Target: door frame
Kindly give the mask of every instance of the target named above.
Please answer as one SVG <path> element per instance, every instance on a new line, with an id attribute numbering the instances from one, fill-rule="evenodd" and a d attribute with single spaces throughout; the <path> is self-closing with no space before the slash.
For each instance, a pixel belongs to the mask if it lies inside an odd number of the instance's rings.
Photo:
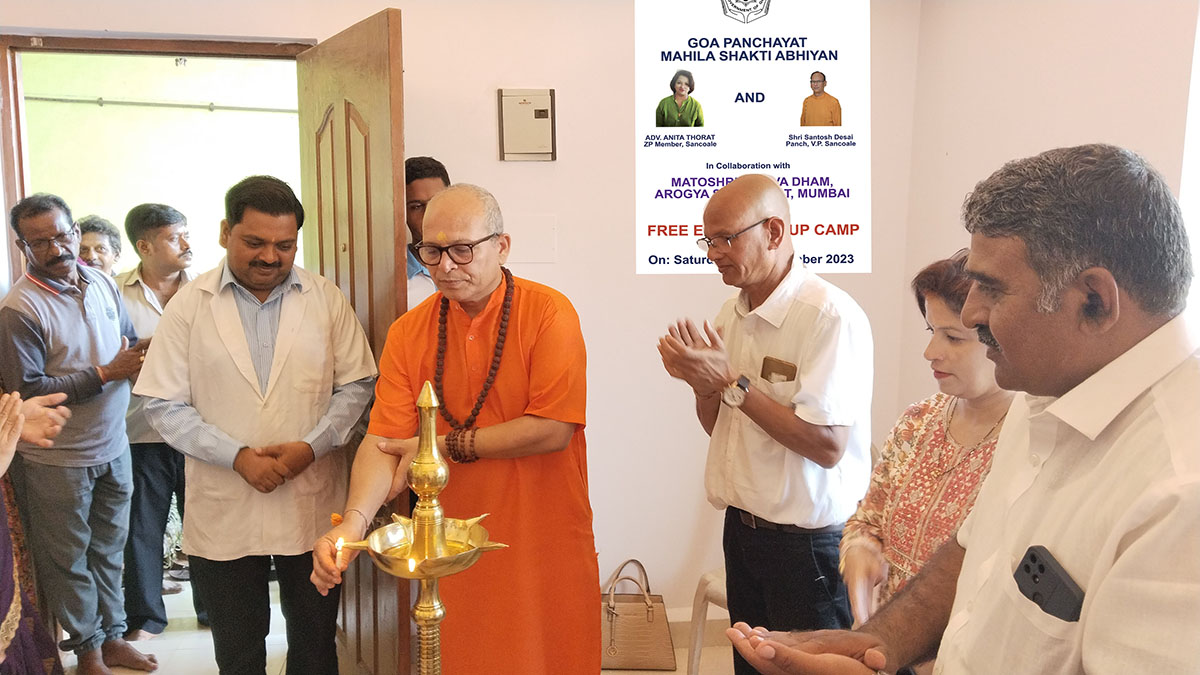
<path id="1" fill-rule="evenodd" d="M 9 232 L 8 215 L 12 207 L 29 193 L 28 159 L 24 133 L 24 113 L 20 69 L 20 55 L 24 52 L 67 52 L 105 54 L 129 54 L 294 59 L 297 54 L 312 46 L 316 41 L 260 42 L 172 39 L 133 36 L 117 38 L 0 34 L 0 167 L 4 213 L 4 236 L 0 237 L 0 255 L 8 259 L 10 278 L 0 278 L 0 296 L 4 295 L 13 283 L 24 274 L 23 256 Z M 55 635 L 54 619 L 50 613 L 43 611 L 42 618 Z M 32 599 L 41 607 L 45 607 L 44 597 Z"/>
<path id="2" fill-rule="evenodd" d="M 24 134 L 24 114 L 19 55 L 24 52 L 68 52 L 83 53 L 231 57 L 294 60 L 297 55 L 316 44 L 316 40 L 298 40 L 252 41 L 240 40 L 167 38 L 135 34 L 119 37 L 89 37 L 85 36 L 0 34 L 0 174 L 5 220 L 12 207 L 29 193 L 28 160 Z M 21 253 L 7 233 L 0 240 L 0 254 L 9 260 L 10 279 L 0 279 L 0 296 L 23 274 L 24 267 Z"/>

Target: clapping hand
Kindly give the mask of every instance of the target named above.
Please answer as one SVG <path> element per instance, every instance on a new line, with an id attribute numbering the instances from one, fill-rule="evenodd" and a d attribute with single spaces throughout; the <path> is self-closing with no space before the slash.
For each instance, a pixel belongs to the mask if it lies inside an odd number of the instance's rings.
<path id="1" fill-rule="evenodd" d="M 0 396 L 0 474 L 5 472 L 15 453 L 17 442 L 21 435 L 25 420 L 24 416 L 21 411 L 21 402 L 19 393 L 13 392 Z"/>
<path id="2" fill-rule="evenodd" d="M 665 368 L 672 377 L 686 381 L 698 395 L 706 395 L 720 391 L 737 378 L 737 373 L 732 369 L 721 334 L 707 321 L 703 322 L 703 332 L 689 319 L 682 319 L 668 327 L 668 334 L 661 337 L 658 343 L 658 349 Z"/>
<path id="3" fill-rule="evenodd" d="M 840 561 L 841 574 L 847 586 L 855 628 L 865 622 L 874 612 L 875 588 L 886 581 L 888 572 L 888 564 L 882 552 L 882 544 L 872 537 L 861 537 L 850 542 L 846 545 Z"/>
<path id="4" fill-rule="evenodd" d="M 54 439 L 61 431 L 71 414 L 69 409 L 61 405 L 67 398 L 66 393 L 54 393 L 31 398 L 20 403 L 21 412 L 25 417 L 24 427 L 21 433 L 21 440 L 43 447 L 52 447 Z"/>

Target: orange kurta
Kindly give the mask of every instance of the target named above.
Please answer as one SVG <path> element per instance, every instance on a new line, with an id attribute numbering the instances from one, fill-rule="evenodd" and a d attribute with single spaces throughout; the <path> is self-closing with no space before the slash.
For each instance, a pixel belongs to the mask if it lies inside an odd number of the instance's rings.
<path id="1" fill-rule="evenodd" d="M 484 428 L 529 414 L 575 424 L 577 430 L 564 451 L 512 459 L 482 459 L 472 464 L 450 464 L 450 481 L 440 498 L 448 517 L 465 518 L 490 512 L 484 522 L 492 540 L 508 544 L 510 548 L 485 554 L 470 570 L 442 580 L 439 587 L 448 612 L 441 628 L 443 671 L 448 675 L 588 674 L 600 672 L 599 576 L 588 496 L 585 441 L 586 357 L 578 316 L 568 300 L 552 288 L 517 278 L 506 343 L 495 381 L 475 425 Z M 391 438 L 411 438 L 419 431 L 415 401 L 425 381 L 433 381 L 436 366 L 438 309 L 443 295 L 437 293 L 392 324 L 383 353 L 369 433 Z M 473 319 L 452 302 L 448 317 L 442 404 L 461 422 L 469 415 L 492 361 L 505 288 L 502 282 L 482 312 Z M 445 434 L 451 427 L 438 415 L 438 434 Z"/>

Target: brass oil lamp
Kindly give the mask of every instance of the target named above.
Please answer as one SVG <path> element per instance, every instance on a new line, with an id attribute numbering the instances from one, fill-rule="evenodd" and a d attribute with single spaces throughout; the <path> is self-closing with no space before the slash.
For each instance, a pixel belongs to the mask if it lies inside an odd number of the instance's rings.
<path id="1" fill-rule="evenodd" d="M 503 548 L 508 545 L 488 541 L 488 532 L 479 522 L 486 514 L 465 520 L 445 517 L 439 499 L 449 480 L 449 467 L 437 447 L 436 418 L 439 404 L 431 383 L 426 381 L 418 398 L 419 418 L 419 449 L 407 472 L 408 485 L 418 497 L 410 519 L 392 513 L 392 523 L 370 532 L 365 540 L 357 542 L 338 541 L 338 548 L 365 550 L 377 566 L 387 574 L 419 581 L 419 594 L 411 614 L 418 628 L 419 675 L 441 675 L 440 626 L 446 611 L 439 597 L 438 580 L 467 569 L 477 561 L 483 552 Z"/>

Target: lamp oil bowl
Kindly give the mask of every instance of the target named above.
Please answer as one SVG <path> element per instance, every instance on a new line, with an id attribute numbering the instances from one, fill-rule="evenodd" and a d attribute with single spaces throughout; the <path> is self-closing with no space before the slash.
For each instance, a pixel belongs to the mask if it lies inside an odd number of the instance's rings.
<path id="1" fill-rule="evenodd" d="M 418 559 L 412 554 L 413 520 L 393 514 L 394 523 L 372 531 L 366 540 L 359 542 L 345 542 L 343 546 L 347 549 L 365 550 L 379 568 L 389 574 L 406 579 L 418 580 L 429 577 L 444 577 L 463 571 L 475 563 L 483 552 L 503 548 L 507 545 L 488 541 L 488 532 L 479 522 L 484 516 L 464 520 L 444 517 L 445 531 L 445 554 L 441 557 Z"/>
<path id="2" fill-rule="evenodd" d="M 339 556 L 341 548 L 366 550 L 378 568 L 394 576 L 419 581 L 419 593 L 412 614 L 418 629 L 420 675 L 441 675 L 440 624 L 446 613 L 438 593 L 438 579 L 463 571 L 476 563 L 483 552 L 503 548 L 507 545 L 488 541 L 488 532 L 479 522 L 486 514 L 465 520 L 445 517 L 438 497 L 449 481 L 449 467 L 437 448 L 436 421 L 438 402 L 431 383 L 426 381 L 418 398 L 419 430 L 418 451 L 407 472 L 408 484 L 418 497 L 411 519 L 393 514 L 393 523 L 372 531 L 363 542 L 338 542 Z"/>

